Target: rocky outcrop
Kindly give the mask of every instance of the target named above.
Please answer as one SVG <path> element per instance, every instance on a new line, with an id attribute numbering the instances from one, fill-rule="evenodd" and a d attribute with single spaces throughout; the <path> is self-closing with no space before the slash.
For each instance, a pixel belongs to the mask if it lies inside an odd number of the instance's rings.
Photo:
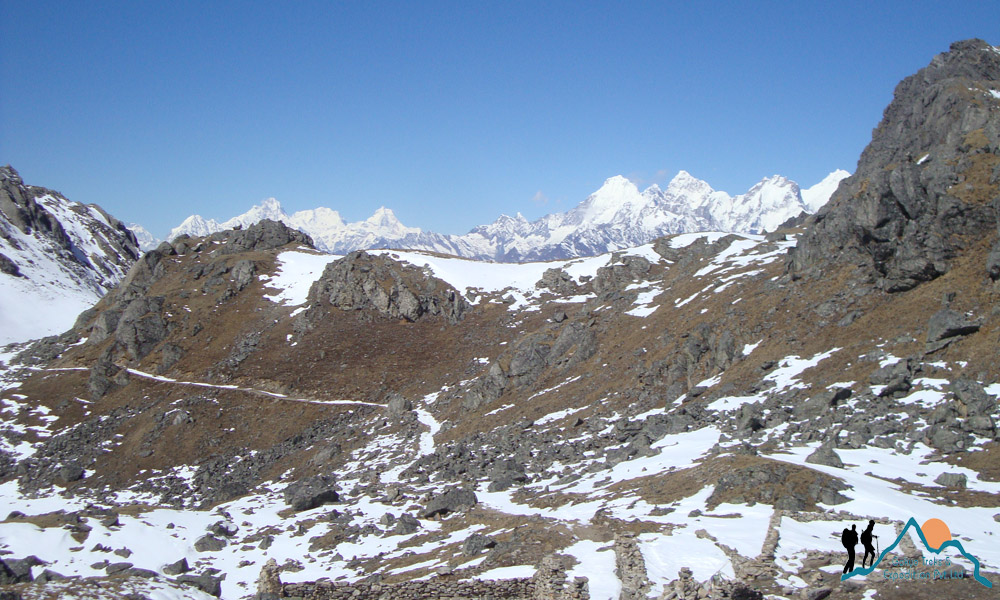
<path id="1" fill-rule="evenodd" d="M 770 504 L 776 509 L 789 510 L 810 510 L 818 503 L 835 505 L 849 500 L 839 492 L 849 488 L 843 482 L 820 473 L 768 460 L 758 460 L 747 466 L 727 470 L 719 479 L 706 504 L 711 507 L 723 502 L 742 503 L 752 501 Z"/>
<path id="2" fill-rule="evenodd" d="M 360 311 L 371 310 L 388 317 L 412 322 L 427 316 L 441 316 L 453 323 L 457 323 L 468 309 L 468 304 L 459 292 L 445 282 L 430 275 L 420 268 L 397 261 L 385 256 L 372 255 L 362 251 L 358 251 L 328 265 L 321 276 L 312 286 L 309 293 L 309 300 L 315 305 L 329 305 L 345 311 Z"/>
<path id="3" fill-rule="evenodd" d="M 19 267 L 8 257 L 0 252 L 0 273 L 11 275 L 17 277 L 22 277 Z"/>
<path id="4" fill-rule="evenodd" d="M 575 281 L 566 271 L 561 268 L 550 268 L 545 270 L 542 277 L 535 285 L 539 288 L 545 288 L 558 295 L 569 296 L 575 295 L 578 291 L 579 287 Z"/>
<path id="5" fill-rule="evenodd" d="M 620 264 L 614 264 L 599 268 L 596 273 L 593 283 L 594 292 L 600 297 L 608 297 L 614 293 L 623 289 L 630 283 L 640 278 L 648 272 L 651 266 L 649 261 L 645 258 L 640 256 L 627 255 L 621 258 Z"/>
<path id="6" fill-rule="evenodd" d="M 525 336 L 512 348 L 491 364 L 488 370 L 462 390 L 462 406 L 467 410 L 474 410 L 499 398 L 508 387 L 521 387 L 533 385 L 547 369 L 556 368 L 565 370 L 592 357 L 598 350 L 597 337 L 589 323 L 577 321 L 564 321 L 560 323 L 550 325 L 547 329 Z"/>
<path id="7" fill-rule="evenodd" d="M 904 291 L 949 271 L 952 259 L 973 241 L 997 237 L 997 211 L 1000 206 L 1000 100 L 990 92 L 1000 86 L 1000 53 L 979 39 L 954 43 L 949 51 L 935 57 L 929 66 L 902 81 L 858 164 L 857 172 L 842 183 L 827 205 L 815 215 L 790 257 L 788 267 L 794 276 L 822 276 L 824 264 L 858 264 L 884 291 Z"/>
<path id="8" fill-rule="evenodd" d="M 297 230 L 291 228 L 281 222 L 265 219 L 244 229 L 232 230 L 225 232 L 225 244 L 221 251 L 223 255 L 269 250 L 277 248 L 293 243 L 301 244 L 313 248 L 313 242 L 310 236 Z"/>

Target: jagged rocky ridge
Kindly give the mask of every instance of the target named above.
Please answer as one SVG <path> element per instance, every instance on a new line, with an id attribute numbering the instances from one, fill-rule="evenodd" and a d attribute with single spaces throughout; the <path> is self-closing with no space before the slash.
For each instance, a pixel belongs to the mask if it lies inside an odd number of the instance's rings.
<path id="1" fill-rule="evenodd" d="M 980 39 L 955 43 L 949 52 L 936 57 L 930 65 L 902 81 L 858 164 L 857 171 L 838 188 L 828 204 L 819 211 L 792 255 L 792 272 L 819 274 L 828 263 L 857 263 L 881 288 L 891 291 L 905 290 L 949 272 L 951 260 L 966 248 L 995 237 L 1000 200 L 1000 115 L 996 89 L 1000 73 L 1000 52 Z M 994 281 L 1000 274 L 1000 247 L 993 248 L 984 267 Z"/>
<path id="2" fill-rule="evenodd" d="M 125 585 L 136 568 L 164 586 L 196 585 L 233 598 L 252 597 L 261 568 L 272 593 L 339 587 L 309 583 L 327 576 L 358 597 L 373 597 L 425 576 L 442 591 L 477 576 L 515 580 L 489 589 L 528 590 L 532 573 L 573 581 L 583 575 L 590 598 L 862 597 L 973 596 L 982 586 L 971 578 L 939 582 L 839 579 L 845 556 L 834 534 L 847 525 L 875 519 L 884 543 L 910 518 L 942 517 L 997 582 L 998 429 L 1000 290 L 984 268 L 997 237 L 996 220 L 976 241 L 954 249 L 946 272 L 903 289 L 880 281 L 871 263 L 801 261 L 803 242 L 831 244 L 811 222 L 767 236 L 684 234 L 604 256 L 534 265 L 487 265 L 426 253 L 383 250 L 340 258 L 321 255 L 297 232 L 277 223 L 175 241 L 142 258 L 124 282 L 60 340 L 25 352 L 2 373 L 5 414 L 0 479 L 22 513 L 0 522 L 0 534 L 39 521 L 42 531 L 5 538 L 15 559 L 29 555 L 38 535 L 63 529 L 84 541 L 40 557 L 51 571 Z M 889 246 L 883 262 L 933 255 L 934 248 Z M 961 237 L 968 218 L 941 222 L 942 237 Z M 154 555 L 128 545 L 137 535 L 168 551 Z M 909 537 L 893 556 L 920 555 Z M 128 568 L 107 559 L 130 551 Z M 953 62 L 966 43 L 934 63 Z M 59 516 L 44 500 L 58 493 Z M 992 91 L 1000 82 L 979 76 Z"/>
<path id="3" fill-rule="evenodd" d="M 60 333 L 71 326 L 76 314 L 94 303 L 122 279 L 140 253 L 135 237 L 122 223 L 95 205 L 86 206 L 68 200 L 58 192 L 24 183 L 17 171 L 8 165 L 0 168 L 0 344 L 26 340 L 48 334 Z"/>

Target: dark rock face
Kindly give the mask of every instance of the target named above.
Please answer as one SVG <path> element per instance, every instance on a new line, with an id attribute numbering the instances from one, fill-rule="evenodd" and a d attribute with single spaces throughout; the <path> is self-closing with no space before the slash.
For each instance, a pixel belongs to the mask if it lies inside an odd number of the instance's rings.
<path id="1" fill-rule="evenodd" d="M 322 302 L 346 311 L 373 309 L 382 315 L 413 322 L 425 316 L 442 315 L 452 323 L 458 322 L 469 307 L 460 293 L 443 281 L 427 275 L 422 269 L 401 263 L 384 256 L 374 256 L 358 250 L 328 265 L 319 280 L 313 284 L 309 294 L 310 300 L 315 304 Z"/>
<path id="2" fill-rule="evenodd" d="M 0 273 L 2 273 L 18 277 L 22 276 L 18 266 L 8 257 L 0 252 Z"/>
<path id="3" fill-rule="evenodd" d="M 60 247 L 68 251 L 72 251 L 72 243 L 59 221 L 34 200 L 35 197 L 43 195 L 50 190 L 26 186 L 16 170 L 8 165 L 0 168 L 0 210 L 11 224 L 25 234 L 36 232 L 52 240 Z"/>
<path id="4" fill-rule="evenodd" d="M 28 583 L 34 580 L 31 572 L 31 567 L 37 563 L 28 559 L 4 559 L 0 561 L 0 585 L 9 585 L 19 583 Z"/>
<path id="5" fill-rule="evenodd" d="M 790 254 L 788 269 L 794 276 L 821 275 L 824 264 L 858 264 L 884 291 L 904 291 L 949 271 L 951 261 L 968 243 L 997 235 L 997 209 L 1000 204 L 1000 103 L 988 92 L 1000 83 L 1000 54 L 980 39 L 953 43 L 949 52 L 936 56 L 929 66 L 901 82 L 859 161 L 856 173 L 844 181 L 826 206 L 811 218 L 811 226 Z"/>

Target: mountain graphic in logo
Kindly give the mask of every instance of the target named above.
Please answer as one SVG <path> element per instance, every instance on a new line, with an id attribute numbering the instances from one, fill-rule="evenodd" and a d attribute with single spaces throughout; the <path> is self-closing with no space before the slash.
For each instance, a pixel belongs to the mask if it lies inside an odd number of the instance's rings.
<path id="1" fill-rule="evenodd" d="M 977 582 L 988 588 L 993 588 L 992 583 L 980 574 L 980 563 L 978 559 L 966 551 L 959 540 L 952 539 L 950 531 L 945 523 L 938 519 L 930 519 L 922 526 L 911 517 L 902 531 L 891 545 L 881 552 L 871 566 L 855 569 L 842 575 L 841 580 L 846 580 L 854 576 L 871 574 L 887 554 L 896 548 L 911 527 L 915 529 L 921 541 L 929 552 L 939 554 L 947 548 L 957 548 L 960 553 L 974 565 L 973 576 Z"/>

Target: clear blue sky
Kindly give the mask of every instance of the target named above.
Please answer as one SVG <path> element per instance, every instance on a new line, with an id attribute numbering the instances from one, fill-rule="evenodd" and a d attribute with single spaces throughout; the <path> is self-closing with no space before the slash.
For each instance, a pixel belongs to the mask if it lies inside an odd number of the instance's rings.
<path id="1" fill-rule="evenodd" d="M 808 187 L 836 168 L 853 169 L 898 81 L 922 67 L 956 40 L 977 36 L 999 45 L 1000 2 L 619 2 L 156 2 L 64 2 L 0 0 L 0 163 L 11 163 L 29 183 L 55 188 L 74 200 L 101 205 L 124 221 L 138 221 L 160 236 L 192 212 L 223 220 L 270 196 L 290 211 L 329 205 L 351 221 L 365 218 L 381 205 L 391 207 L 405 224 L 446 233 L 460 233 L 505 213 L 521 212 L 530 218 L 572 207 L 613 175 L 624 174 L 642 186 L 665 181 L 682 168 L 726 192 L 740 193 L 765 176 L 781 173 Z"/>

